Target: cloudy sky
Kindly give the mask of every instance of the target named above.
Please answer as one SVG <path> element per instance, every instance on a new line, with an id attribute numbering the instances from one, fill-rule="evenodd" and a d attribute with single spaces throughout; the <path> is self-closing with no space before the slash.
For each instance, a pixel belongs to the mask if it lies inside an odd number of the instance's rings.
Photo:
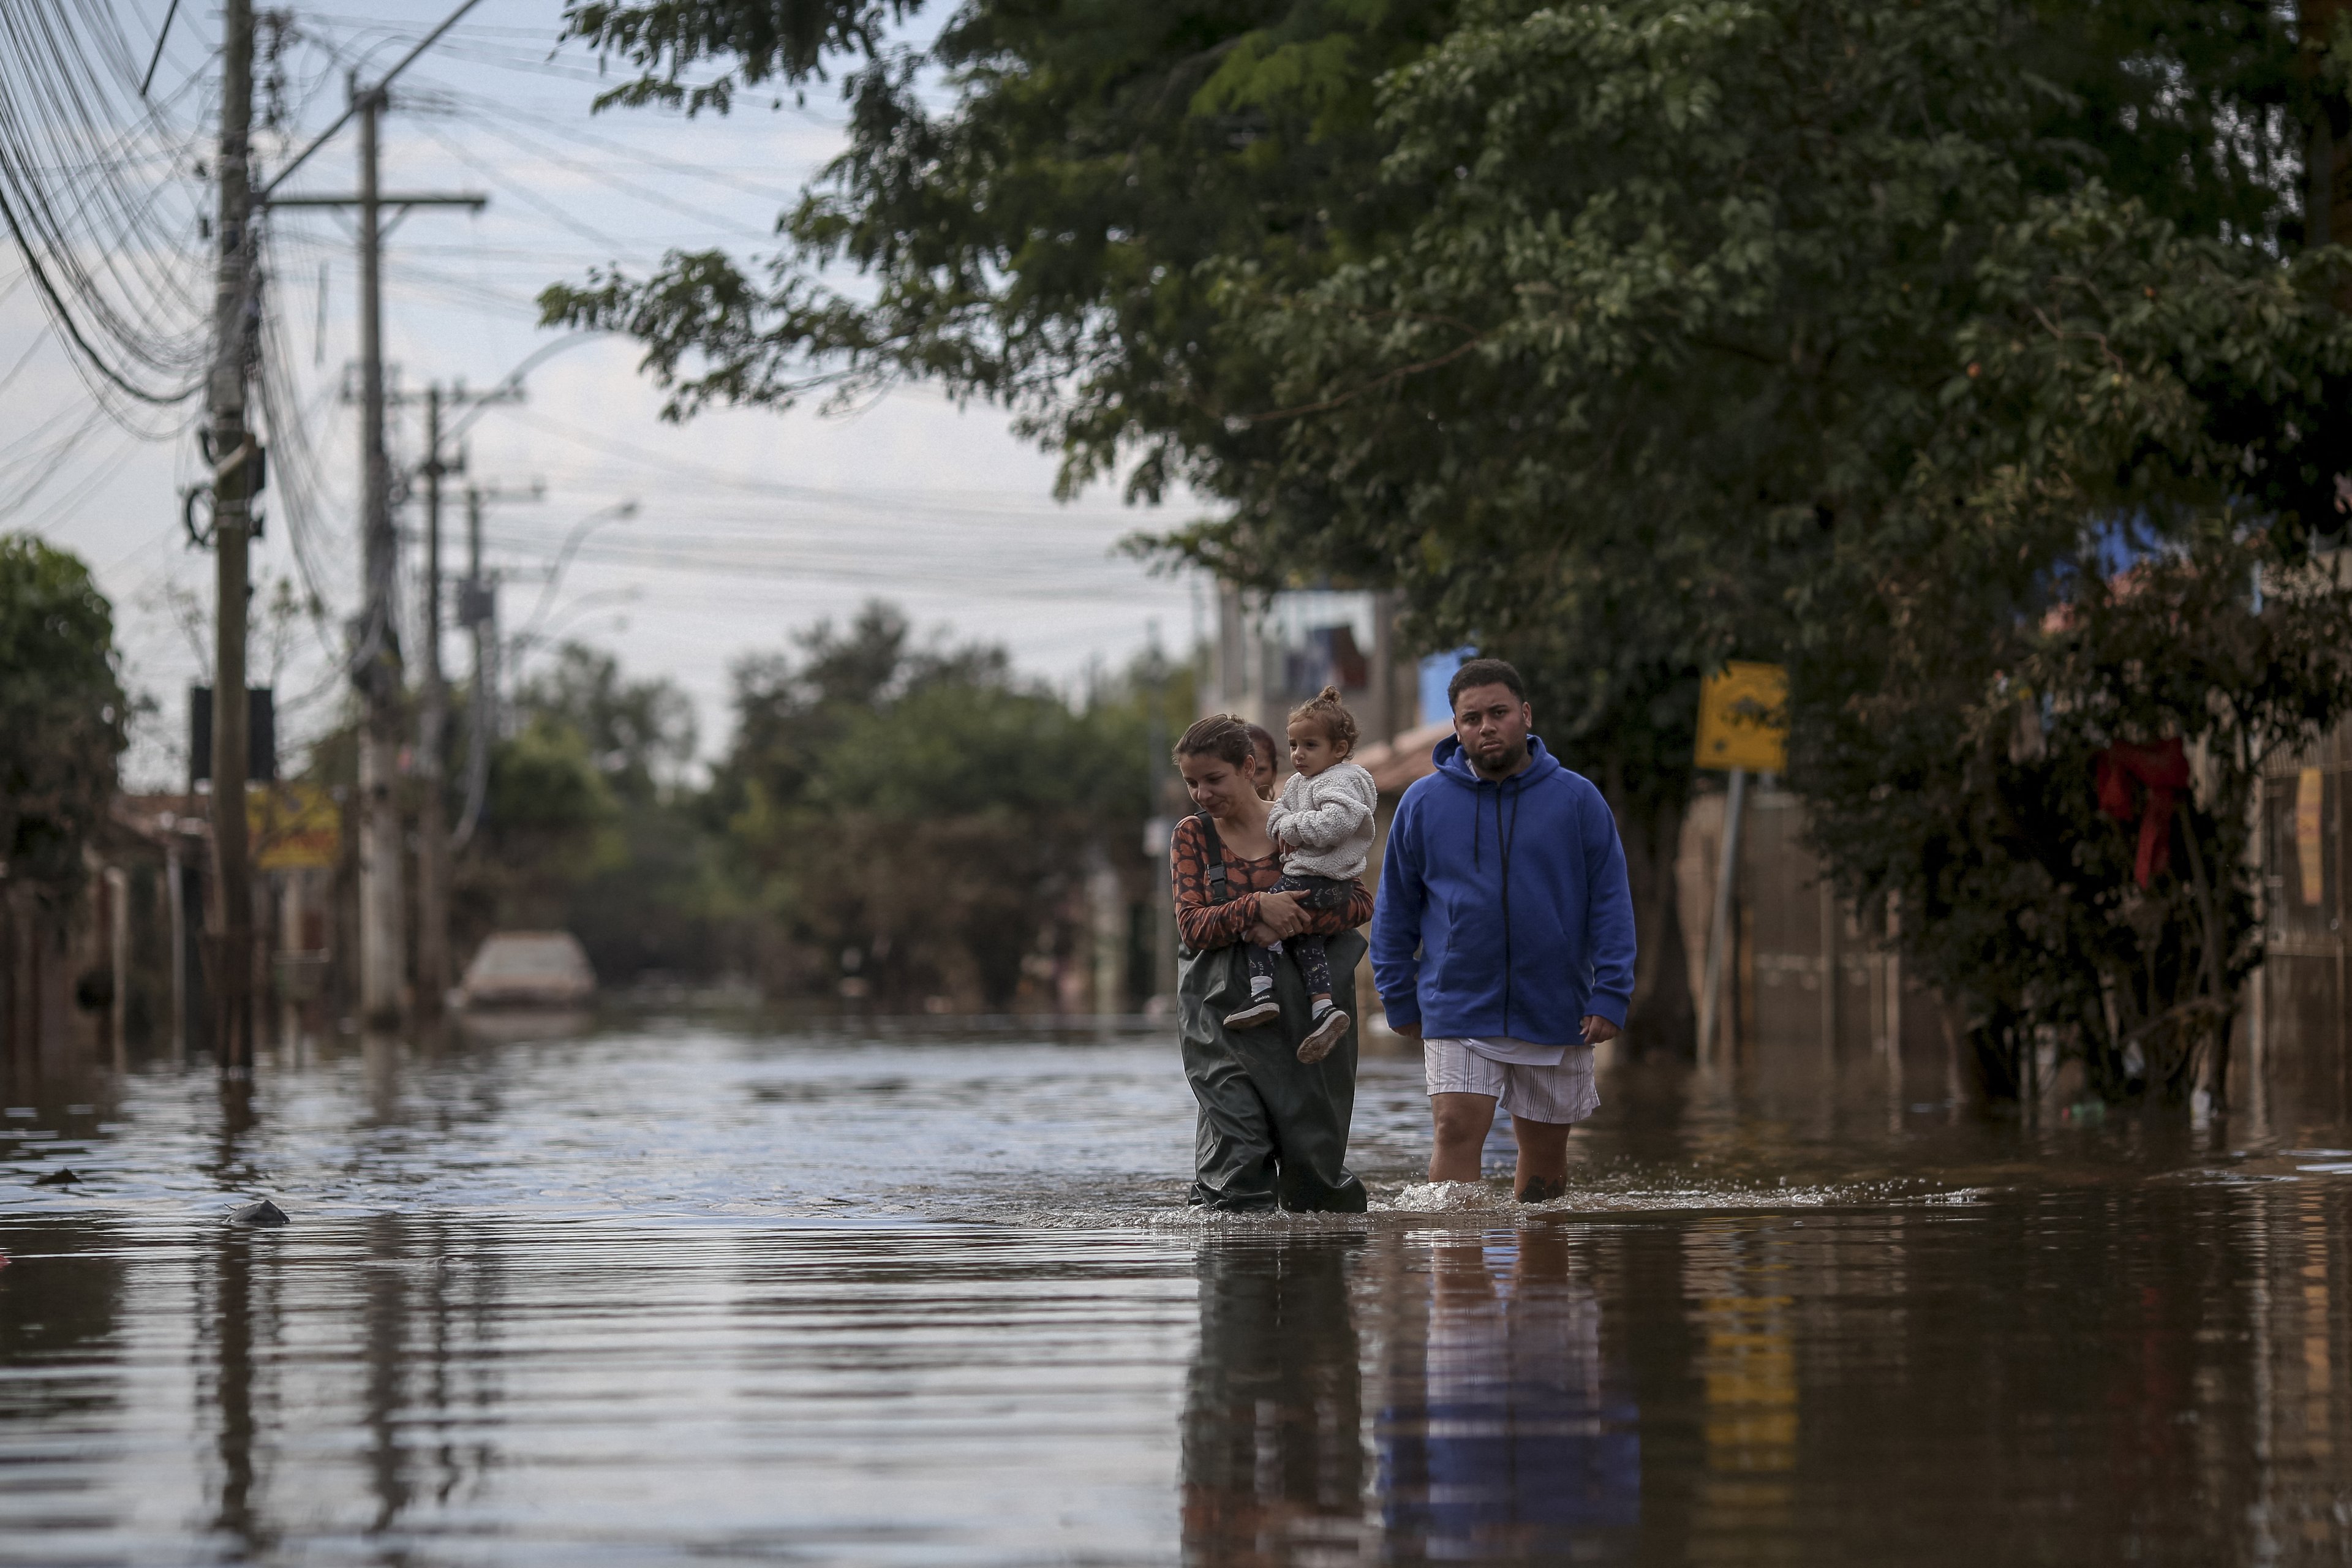
<path id="1" fill-rule="evenodd" d="M 1126 533 L 1188 521 L 1189 507 L 1139 512 L 1107 489 L 1057 505 L 1051 459 L 1010 434 L 1001 412 L 955 408 L 929 388 L 904 388 L 850 417 L 741 411 L 667 426 L 625 342 L 588 339 L 558 350 L 529 374 L 526 402 L 486 412 L 467 433 L 468 479 L 525 498 L 488 509 L 488 559 L 506 574 L 505 620 L 611 647 L 633 673 L 667 675 L 695 697 L 708 752 L 724 740 L 729 664 L 881 595 L 924 626 L 1008 644 L 1024 668 L 1070 686 L 1138 651 L 1154 629 L 1171 650 L 1189 645 L 1205 606 L 1196 584 L 1151 574 L 1113 549 Z M 384 189 L 482 192 L 484 213 L 417 209 L 389 239 L 383 274 L 386 358 L 403 393 L 435 381 L 488 387 L 551 339 L 534 325 L 537 290 L 604 263 L 644 270 L 670 247 L 764 251 L 778 211 L 842 144 L 840 105 L 824 87 L 804 107 L 756 105 L 692 121 L 660 110 L 588 111 L 599 82 L 593 58 L 553 46 L 562 9 L 555 0 L 487 0 L 402 79 L 383 131 Z M 12 247 L 0 262 L 0 531 L 28 530 L 81 555 L 115 604 L 127 675 L 159 705 L 128 763 L 135 784 L 165 784 L 181 771 L 182 689 L 207 668 L 210 559 L 186 546 L 177 497 L 197 468 L 191 407 L 146 417 L 136 433 L 109 418 L 71 363 Z M 331 663 L 358 585 L 356 411 L 341 401 L 358 341 L 355 253 L 350 226 L 333 213 L 289 210 L 274 219 L 270 263 L 274 360 L 304 441 L 278 443 L 255 575 L 267 596 L 279 579 L 319 593 L 327 614 L 257 628 L 256 679 L 275 679 L 287 735 L 298 742 L 332 721 L 342 695 Z M 169 244 L 149 260 L 199 299 L 206 250 L 195 225 L 212 200 L 196 162 L 209 157 L 219 20 L 208 5 L 182 5 L 156 73 L 150 125 L 124 122 L 110 178 Z M 297 10 L 280 54 L 284 140 L 298 146 L 341 110 L 347 70 L 382 71 L 446 12 L 443 1 L 385 0 L 368 14 Z M 288 188 L 338 193 L 355 188 L 355 140 L 347 130 L 295 174 Z M 112 11 L 132 52 L 152 45 L 166 0 L 118 0 Z M 418 411 L 404 405 L 392 435 L 396 465 L 418 458 Z M 462 508 L 450 507 L 448 561 L 461 560 Z M 578 535 L 569 565 L 551 585 L 549 570 Z M 462 671 L 465 653 L 453 635 L 444 658 Z"/>

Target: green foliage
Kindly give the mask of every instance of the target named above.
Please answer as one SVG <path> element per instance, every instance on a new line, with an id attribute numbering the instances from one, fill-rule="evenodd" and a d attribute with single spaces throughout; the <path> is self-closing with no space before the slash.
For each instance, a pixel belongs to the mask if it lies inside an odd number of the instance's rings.
<path id="1" fill-rule="evenodd" d="M 740 89 L 777 79 L 794 85 L 819 73 L 827 56 L 852 54 L 871 57 L 881 48 L 887 28 L 920 9 L 921 0 L 782 0 L 717 5 L 659 0 L 652 5 L 575 4 L 567 8 L 567 35 L 592 40 L 606 52 L 621 56 L 641 71 L 639 78 L 601 96 L 597 105 L 656 103 L 686 108 L 689 115 L 707 108 L 725 113 Z M 714 58 L 734 63 L 699 81 L 686 80 L 687 73 Z"/>
<path id="2" fill-rule="evenodd" d="M 1013 675 L 1002 648 L 913 645 L 902 616 L 876 603 L 844 631 L 824 623 L 798 638 L 798 658 L 749 660 L 737 670 L 737 742 L 719 769 L 712 796 L 731 805 L 726 829 L 732 857 L 756 886 L 759 903 L 800 956 L 804 984 L 851 973 L 887 1002 L 955 994 L 994 1009 L 1013 1003 L 1029 962 L 1067 953 L 1084 920 L 1083 882 L 1099 866 L 1139 892 L 1150 880 L 1138 849 L 1150 779 L 1141 689 L 1101 689 L 1081 709 Z M 1161 693 L 1171 706 L 1187 699 L 1179 689 Z"/>
<path id="3" fill-rule="evenodd" d="M 2293 269 L 2245 237 L 2286 232 L 2275 181 L 2291 48 L 2263 16 L 2181 10 L 2113 58 L 2084 45 L 2113 15 L 1988 4 L 1486 5 L 1386 88 L 1387 177 L 1430 194 L 1411 226 L 1299 295 L 1263 290 L 1246 268 L 1231 274 L 1232 309 L 1284 371 L 1269 401 L 1286 444 L 1232 516 L 1182 542 L 1202 559 L 1243 563 L 1363 548 L 1424 577 L 1423 616 L 1448 637 L 1549 651 L 1548 668 L 1582 673 L 1601 734 L 1600 773 L 1650 757 L 1654 795 L 1687 786 L 1687 752 L 1665 745 L 1675 684 L 1733 653 L 1793 663 L 1798 771 L 1822 845 L 1850 892 L 1901 897 L 1900 940 L 1917 965 L 1963 999 L 1995 1089 L 2012 1084 L 2019 1043 L 2042 1037 L 2082 1054 L 2102 1089 L 2181 1091 L 2229 1012 L 2252 938 L 2248 905 L 2220 871 L 2167 910 L 2126 894 L 2106 861 L 2036 883 L 2011 858 L 2042 863 L 2087 819 L 2087 783 L 1973 771 L 1953 735 L 2051 602 L 2050 574 L 2081 561 L 2103 518 L 2135 517 L 2153 544 L 2217 572 L 2206 534 L 2230 506 L 2264 527 L 2275 566 L 2296 562 L 2352 458 L 2324 411 L 2340 395 L 2343 353 L 2322 258 Z M 2036 765 L 2065 772 L 2095 739 L 2203 735 L 2219 759 L 2212 798 L 2182 818 L 2214 845 L 2212 816 L 2251 788 L 2248 758 L 2276 743 L 2268 708 L 2242 733 L 2141 711 L 2120 733 L 2092 724 Z M 2219 602 L 2145 652 L 2183 672 L 2225 663 L 2214 649 L 2277 634 L 2235 626 Z M 2032 856 L 2002 843 L 1961 801 L 2007 787 L 2053 802 Z M 2263 132 L 2163 167 L 2147 164 L 2126 121 L 2193 139 L 2238 114 Z M 2089 716 L 2124 668 L 2094 645 L 2062 698 Z M 2322 678 L 2291 695 L 2310 712 L 2343 711 Z M 2147 71 L 2186 88 L 2172 104 L 2135 85 Z M 2101 923 L 2099 942 L 2058 919 L 2063 908 Z M 2132 200 L 2094 176 L 2137 169 Z"/>
<path id="4" fill-rule="evenodd" d="M 698 978 L 751 972 L 772 994 L 828 992 L 852 973 L 883 1004 L 904 1006 L 943 994 L 970 1007 L 1014 1005 L 1039 970 L 1076 952 L 1087 918 L 1086 880 L 1107 869 L 1136 902 L 1157 889 L 1139 847 L 1152 778 L 1149 693 L 1159 690 L 1160 734 L 1174 733 L 1192 715 L 1190 679 L 1100 681 L 1079 705 L 1015 674 L 1003 647 L 918 640 L 902 614 L 876 602 L 844 627 L 824 622 L 797 637 L 789 651 L 745 658 L 735 669 L 734 737 L 703 787 L 691 780 L 692 727 L 685 698 L 667 683 L 630 681 L 607 653 L 569 646 L 517 696 L 518 731 L 494 752 L 488 826 L 460 879 L 466 927 L 474 938 L 502 926 L 559 926 L 575 933 L 606 980 L 620 983 L 650 971 Z"/>
<path id="5" fill-rule="evenodd" d="M 685 695 L 667 681 L 630 681 L 610 654 L 575 643 L 559 647 L 551 665 L 523 682 L 515 699 L 518 731 L 494 750 L 485 832 L 462 870 L 458 892 L 467 934 L 473 939 L 501 927 L 561 927 L 580 937 L 600 974 L 617 982 L 654 969 L 709 979 L 741 953 L 727 941 L 728 908 L 716 844 L 697 793 L 684 783 L 696 749 L 692 709 Z"/>
<path id="6" fill-rule="evenodd" d="M 1797 640 L 1795 782 L 1814 805 L 1820 846 L 1849 889 L 1895 913 L 1907 953 L 1963 1011 L 1988 1082 L 2013 1089 L 2026 1049 L 2044 1042 L 2079 1058 L 2102 1093 L 2185 1098 L 2201 1063 L 2223 1049 L 2241 981 L 2259 954 L 2246 834 L 2260 766 L 2352 712 L 2352 577 L 2307 548 L 2314 531 L 2337 521 L 2334 479 L 2352 459 L 2328 419 L 2352 371 L 2352 331 L 2328 300 L 2345 279 L 2341 252 L 2278 267 L 2236 245 L 2197 239 L 2092 191 L 2000 234 L 1975 268 L 1984 313 L 1959 334 L 1934 441 L 1916 454 L 1906 489 L 1820 581 L 1826 631 Z M 2134 879 L 2136 834 L 2098 811 L 2093 763 L 2105 747 L 2179 738 L 2199 757 L 2196 789 L 2177 816 L 2170 870 L 2142 890 Z"/>
<path id="7" fill-rule="evenodd" d="M 543 924 L 559 921 L 562 889 L 581 872 L 612 861 L 617 848 L 613 836 L 621 809 L 591 752 L 589 739 L 558 714 L 526 713 L 515 735 L 499 744 L 492 753 L 487 817 L 487 858 L 504 868 L 503 913 L 506 923 Z"/>
<path id="8" fill-rule="evenodd" d="M 2339 713 L 2329 595 L 2257 616 L 2215 587 L 2252 564 L 2300 584 L 2347 470 L 2335 253 L 2288 265 L 2305 124 L 2341 107 L 2342 39 L 2303 55 L 2291 15 L 2253 0 L 1611 0 L 1611 4 L 966 5 L 922 51 L 836 26 L 880 11 L 708 4 L 574 10 L 573 31 L 668 80 L 691 67 L 804 80 L 834 53 L 848 63 L 853 143 L 787 221 L 787 250 L 762 271 L 708 254 L 545 295 L 548 319 L 632 332 L 679 416 L 713 401 L 773 403 L 917 376 L 1015 408 L 1077 484 L 1132 462 L 1131 492 L 1154 498 L 1179 478 L 1227 505 L 1163 546 L 1253 586 L 1328 579 L 1403 587 L 1425 646 L 1475 642 L 1528 661 L 1563 751 L 1607 785 L 1634 844 L 1667 845 L 1689 790 L 1688 697 L 1699 672 L 1735 654 L 1791 663 L 1798 777 L 1848 889 L 1901 906 L 1905 949 L 1969 1005 L 1989 1064 L 2055 1033 L 2117 1094 L 2138 1078 L 2178 1090 L 2252 951 L 2229 822 L 2261 754 Z M 2111 738 L 2198 738 L 2210 783 L 2182 819 L 2210 858 L 2202 892 L 2126 890 L 2083 800 L 2082 759 Z M 1989 715 L 2030 666 L 2058 721 L 2037 756 L 2010 761 Z M 2100 541 L 2127 523 L 2146 546 L 2140 598 L 2109 595 Z M 2222 719 L 2191 700 L 2226 677 L 2249 706 Z M 2063 603 L 2073 641 L 2041 629 Z"/>
<path id="9" fill-rule="evenodd" d="M 2109 1097 L 2187 1098 L 2203 1064 L 2224 1050 L 2241 983 L 2259 957 L 2254 872 L 2247 858 L 2251 801 L 2262 763 L 2304 744 L 2352 708 L 2352 592 L 2330 571 L 2285 564 L 2271 539 L 2214 518 L 2174 552 L 2111 582 L 2086 558 L 2060 615 L 1977 629 L 1980 641 L 1962 657 L 1950 626 L 1868 637 L 1846 657 L 1890 658 L 1833 704 L 1819 695 L 1798 708 L 1807 738 L 1794 776 L 1816 811 L 1817 843 L 1843 884 L 1891 919 L 1917 973 L 1958 1005 L 1985 1081 L 1998 1093 L 2019 1089 L 2026 1051 L 2042 1044 L 2083 1063 L 2093 1088 Z M 2098 755 L 2114 742 L 2151 744 L 2175 736 L 2189 743 L 2196 788 L 2182 795 L 2171 823 L 2169 867 L 2142 890 L 2134 880 L 2138 830 L 2102 813 L 2095 791 Z M 2257 615 L 2251 589 L 2257 570 L 2272 587 Z"/>
<path id="10" fill-rule="evenodd" d="M 526 680 L 515 700 L 520 711 L 565 728 L 580 737 L 596 768 L 617 800 L 635 805 L 649 805 L 659 795 L 664 778 L 675 779 L 696 753 L 696 734 L 692 706 L 683 692 L 667 681 L 625 682 L 614 656 L 572 641 L 558 648 L 552 668 Z"/>
<path id="11" fill-rule="evenodd" d="M 116 787 L 116 763 L 126 743 L 127 700 L 115 668 L 110 608 L 79 560 L 29 535 L 0 537 L 0 877 L 32 884 L 45 898 L 68 898 L 83 879 L 81 848 L 101 820 Z"/>
<path id="12" fill-rule="evenodd" d="M 863 28 L 845 53 L 853 142 L 785 220 L 783 254 L 749 268 L 718 253 L 674 254 L 648 279 L 606 274 L 541 296 L 545 321 L 621 329 L 646 344 L 646 369 L 671 391 L 674 417 L 713 403 L 784 404 L 816 392 L 854 399 L 900 377 L 919 377 L 1019 410 L 1029 430 L 1062 452 L 1066 489 L 1113 472 L 1131 457 L 1130 491 L 1156 498 L 1178 477 L 1216 489 L 1224 453 L 1264 444 L 1262 433 L 1232 423 L 1269 372 L 1223 329 L 1214 285 L 1221 268 L 1244 258 L 1277 279 L 1313 279 L 1396 195 L 1374 179 L 1373 88 L 1381 72 L 1427 46 L 1452 7 L 1424 0 L 1175 0 L 1164 5 L 973 5 L 955 10 L 925 49 L 881 46 L 873 30 L 880 7 L 809 7 L 837 37 L 847 17 Z M 573 7 L 571 32 L 640 68 L 647 91 L 694 68 L 803 80 L 824 57 L 784 46 L 770 4 L 712 0 L 709 4 Z M 838 267 L 870 275 L 877 287 L 845 293 L 827 280 Z M 933 108 L 942 79 L 952 101 Z"/>

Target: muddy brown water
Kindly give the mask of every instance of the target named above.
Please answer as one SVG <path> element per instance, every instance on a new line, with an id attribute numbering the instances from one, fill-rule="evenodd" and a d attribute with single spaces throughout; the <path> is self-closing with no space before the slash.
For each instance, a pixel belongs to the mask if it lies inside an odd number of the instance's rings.
<path id="1" fill-rule="evenodd" d="M 1872 1058 L 1710 1074 L 1635 1065 L 1609 1070 L 1565 1202 L 1523 1209 L 1501 1190 L 1419 1184 L 1426 1127 L 1415 1059 L 1367 1060 L 1355 1149 L 1376 1207 L 1360 1219 L 1201 1220 L 1182 1209 L 1190 1102 L 1163 1040 L 1008 1026 L 784 1033 L 681 1023 L 602 1027 L 539 1039 L 312 1042 L 266 1058 L 249 1097 L 167 1063 L 8 1083 L 0 1164 L 0 1563 L 2336 1563 L 2352 1561 L 2352 1131 L 2326 1105 L 2170 1119 L 2071 1110 L 1991 1119 Z M 266 1194 L 293 1215 L 282 1230 L 223 1224 L 236 1204 Z"/>

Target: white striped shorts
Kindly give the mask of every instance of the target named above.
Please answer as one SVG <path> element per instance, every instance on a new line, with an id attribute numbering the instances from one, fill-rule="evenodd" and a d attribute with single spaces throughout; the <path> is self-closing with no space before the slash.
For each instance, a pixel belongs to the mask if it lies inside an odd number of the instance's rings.
<path id="1" fill-rule="evenodd" d="M 1423 1041 L 1427 1093 L 1475 1093 L 1496 1099 L 1502 1110 L 1534 1121 L 1555 1124 L 1573 1123 L 1588 1119 L 1599 1107 L 1599 1097 L 1593 1073 L 1593 1048 L 1571 1044 L 1556 1067 L 1496 1061 L 1474 1050 L 1465 1039 L 1434 1038 Z"/>

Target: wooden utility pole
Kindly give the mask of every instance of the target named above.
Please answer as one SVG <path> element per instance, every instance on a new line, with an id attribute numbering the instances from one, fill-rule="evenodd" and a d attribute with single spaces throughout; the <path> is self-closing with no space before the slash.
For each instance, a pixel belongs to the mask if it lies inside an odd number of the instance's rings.
<path id="1" fill-rule="evenodd" d="M 449 932 L 449 868 L 444 788 L 443 747 L 446 731 L 446 698 L 440 658 L 441 619 L 441 481 L 446 470 L 442 454 L 442 391 L 436 384 L 426 389 L 426 458 L 421 468 L 426 483 L 426 561 L 425 579 L 419 732 L 417 994 L 420 1014 L 427 1017 L 437 1016 L 451 983 Z"/>
<path id="2" fill-rule="evenodd" d="M 397 563 L 384 437 L 385 409 L 381 339 L 381 205 L 377 131 L 384 97 L 380 88 L 362 89 L 354 78 L 352 86 L 359 118 L 359 210 L 363 584 L 362 647 L 352 674 L 365 710 L 359 747 L 361 1011 L 365 1021 L 378 1025 L 396 1021 L 404 1011 L 404 907 L 402 884 L 402 826 L 396 790 L 402 733 L 403 671 L 394 605 Z"/>
<path id="3" fill-rule="evenodd" d="M 467 573 L 461 591 L 460 621 L 470 635 L 472 646 L 471 717 L 469 721 L 466 802 L 456 838 L 460 848 L 469 843 L 478 826 L 486 803 L 489 757 L 496 733 L 494 666 L 497 635 L 494 586 L 484 579 L 482 561 L 484 490 L 469 484 L 466 493 L 467 525 Z"/>
<path id="4" fill-rule="evenodd" d="M 509 384 L 485 393 L 468 393 L 462 384 L 446 389 L 435 383 L 425 390 L 426 456 L 419 470 L 425 481 L 426 507 L 425 596 L 420 658 L 420 706 L 418 733 L 417 935 L 416 991 L 420 1014 L 428 1017 L 438 1014 L 454 977 L 449 938 L 450 845 L 446 803 L 447 700 L 442 662 L 442 479 L 465 471 L 462 454 L 454 462 L 445 456 L 444 415 L 451 407 L 520 401 L 520 387 Z M 479 511 L 469 490 L 472 535 L 470 584 L 479 572 Z"/>
<path id="5" fill-rule="evenodd" d="M 392 525 L 384 439 L 380 294 L 382 208 L 434 205 L 484 205 L 480 195 L 384 196 L 379 190 L 378 125 L 391 83 L 481 1 L 461 1 L 372 86 L 362 87 L 353 72 L 346 111 L 287 162 L 254 199 L 253 205 L 353 207 L 359 210 L 362 307 L 363 607 L 349 673 L 367 709 L 360 737 L 361 1010 L 370 1023 L 394 1022 L 403 1011 L 404 915 L 400 876 L 402 837 L 395 788 L 401 729 L 402 674 L 393 596 L 397 567 L 397 542 Z M 360 191 L 354 195 L 278 195 L 278 188 L 355 116 L 360 121 Z M 243 133 L 250 114 L 252 35 L 250 0 L 227 0 L 232 37 L 243 16 L 243 90 L 224 93 L 229 102 L 242 104 L 236 165 L 243 188 Z M 241 736 L 245 725 L 241 686 L 231 701 L 215 703 Z M 215 722 L 216 745 L 226 746 L 227 726 Z M 225 155 L 223 203 L 225 238 L 228 180 Z M 242 778 L 243 753 L 236 752 L 236 777 Z M 229 49 L 232 73 L 239 69 L 236 49 Z M 226 776 L 215 767 L 216 797 Z M 224 668 L 216 688 L 229 679 Z"/>
<path id="6" fill-rule="evenodd" d="M 365 707 L 359 744 L 360 826 L 360 1010 L 367 1023 L 396 1023 L 404 1014 L 407 974 L 403 864 L 404 837 L 398 774 L 404 733 L 404 687 L 395 605 L 398 556 L 384 431 L 386 403 L 382 353 L 381 258 L 383 210 L 429 206 L 483 207 L 487 198 L 478 194 L 383 193 L 379 181 L 379 125 L 390 78 L 369 88 L 352 80 L 352 117 L 358 119 L 359 188 L 355 195 L 269 195 L 271 206 L 357 208 L 360 254 L 362 577 L 364 602 L 350 674 Z"/>
<path id="7" fill-rule="evenodd" d="M 248 551 L 253 495 L 261 466 L 260 449 L 246 426 L 246 393 L 257 282 L 249 142 L 253 92 L 254 17 L 251 0 L 225 0 L 222 105 L 218 148 L 217 233 L 215 346 L 208 389 L 214 543 L 216 560 L 216 612 L 211 767 L 214 887 L 211 906 L 215 1058 L 224 1072 L 249 1072 L 252 1056 L 253 942 L 251 881 L 245 801 L 248 754 L 247 686 Z"/>
<path id="8" fill-rule="evenodd" d="M 469 485 L 466 493 L 468 535 L 468 568 L 460 591 L 460 622 L 472 635 L 473 680 L 466 802 L 454 840 L 460 848 L 468 843 L 479 826 L 486 801 L 489 757 L 499 729 L 498 707 L 499 640 L 497 616 L 495 578 L 485 576 L 482 559 L 484 506 L 489 502 L 541 499 L 544 490 L 536 484 L 527 492 L 513 493 Z"/>

